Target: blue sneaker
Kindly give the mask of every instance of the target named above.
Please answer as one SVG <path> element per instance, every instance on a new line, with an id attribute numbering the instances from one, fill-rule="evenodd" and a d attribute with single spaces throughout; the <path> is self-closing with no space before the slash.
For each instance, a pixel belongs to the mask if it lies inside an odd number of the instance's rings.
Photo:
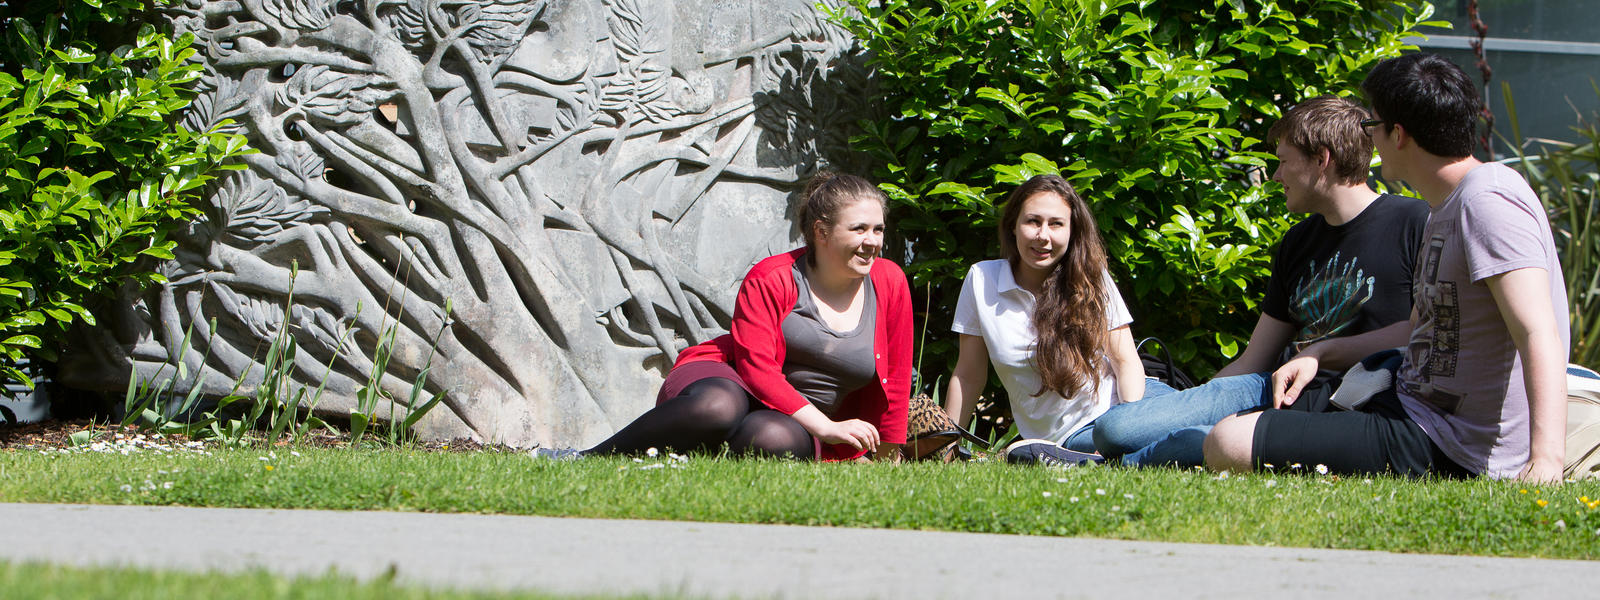
<path id="1" fill-rule="evenodd" d="M 1071 467 L 1088 464 L 1096 464 L 1105 461 L 1104 457 L 1097 454 L 1085 453 L 1067 449 L 1047 440 L 1029 439 L 1016 442 L 1006 448 L 1005 454 L 1007 463 L 1028 465 L 1037 464 L 1048 466 Z"/>
<path id="2" fill-rule="evenodd" d="M 572 448 L 541 448 L 534 449 L 530 454 L 534 459 L 563 460 L 575 460 L 583 458 L 585 456 L 580 450 Z"/>

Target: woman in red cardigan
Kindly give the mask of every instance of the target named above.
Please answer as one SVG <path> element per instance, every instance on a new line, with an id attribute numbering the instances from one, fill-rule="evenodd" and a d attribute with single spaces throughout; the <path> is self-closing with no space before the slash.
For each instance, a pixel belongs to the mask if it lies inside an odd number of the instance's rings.
<path id="1" fill-rule="evenodd" d="M 725 445 L 734 453 L 788 456 L 826 460 L 896 459 L 905 440 L 911 375 L 912 315 L 908 283 L 899 267 L 878 257 L 883 245 L 885 197 L 862 177 L 822 173 L 809 182 L 799 217 L 806 247 L 762 260 L 747 273 L 738 295 L 730 333 L 682 352 L 662 385 L 655 407 L 600 444 L 586 451 L 547 451 L 540 454 L 554 457 L 640 453 L 650 448 L 717 452 Z"/>

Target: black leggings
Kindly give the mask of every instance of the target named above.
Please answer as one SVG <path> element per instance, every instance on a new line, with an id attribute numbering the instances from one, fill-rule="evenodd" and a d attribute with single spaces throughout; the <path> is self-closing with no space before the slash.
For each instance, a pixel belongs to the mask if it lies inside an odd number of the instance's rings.
<path id="1" fill-rule="evenodd" d="M 815 452 L 813 438 L 794 418 L 760 404 L 734 381 L 720 377 L 708 377 L 689 384 L 677 395 L 659 404 L 606 440 L 583 453 L 588 454 L 640 454 L 651 448 L 684 452 L 717 452 L 725 444 L 734 455 L 761 455 L 812 458 Z"/>

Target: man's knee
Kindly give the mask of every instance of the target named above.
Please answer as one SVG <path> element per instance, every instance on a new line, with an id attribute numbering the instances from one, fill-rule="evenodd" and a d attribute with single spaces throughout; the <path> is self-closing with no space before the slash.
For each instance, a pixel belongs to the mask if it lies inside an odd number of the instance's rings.
<path id="1" fill-rule="evenodd" d="M 1254 432 L 1259 413 L 1253 413 L 1244 415 L 1233 415 L 1225 418 L 1214 426 L 1205 439 L 1202 447 L 1206 466 L 1212 471 L 1224 471 L 1243 472 L 1253 469 L 1252 455 Z"/>

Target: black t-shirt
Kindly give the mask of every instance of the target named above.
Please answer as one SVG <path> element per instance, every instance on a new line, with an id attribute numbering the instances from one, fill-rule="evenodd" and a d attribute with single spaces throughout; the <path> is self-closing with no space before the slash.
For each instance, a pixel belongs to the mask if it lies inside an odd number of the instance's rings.
<path id="1" fill-rule="evenodd" d="M 1314 214 L 1293 226 L 1280 242 L 1263 305 L 1263 313 L 1295 326 L 1296 332 L 1284 358 L 1317 341 L 1372 331 L 1409 318 L 1412 303 L 1411 290 L 1412 267 L 1418 254 L 1429 213 L 1428 204 L 1417 199 L 1385 194 L 1378 197 L 1357 216 L 1341 226 L 1330 226 L 1321 215 Z"/>

